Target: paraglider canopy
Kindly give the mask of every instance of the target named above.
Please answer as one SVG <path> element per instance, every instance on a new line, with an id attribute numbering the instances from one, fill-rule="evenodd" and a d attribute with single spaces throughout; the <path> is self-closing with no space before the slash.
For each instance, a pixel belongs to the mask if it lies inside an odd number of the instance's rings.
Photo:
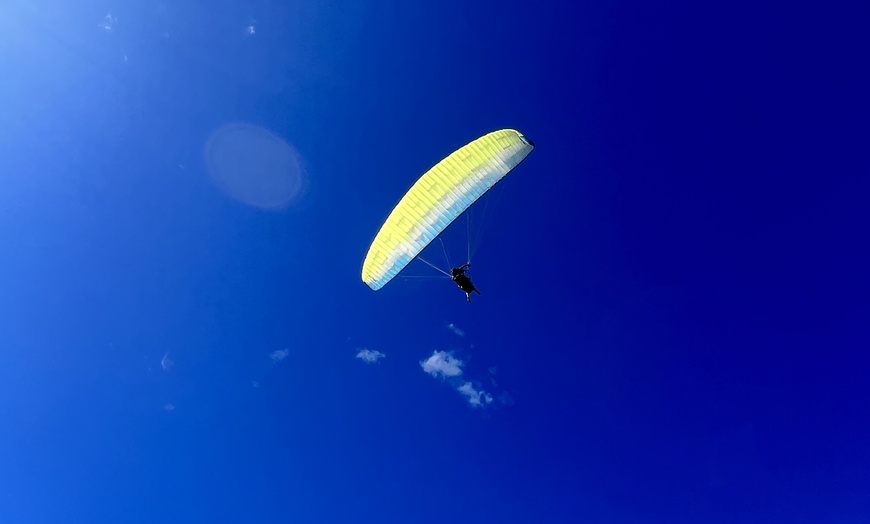
<path id="1" fill-rule="evenodd" d="M 366 255 L 362 269 L 362 280 L 373 290 L 379 290 L 397 275 L 431 242 L 460 215 L 527 157 L 535 145 L 516 130 L 506 129 L 490 133 L 462 147 L 441 161 L 420 177 L 393 209 L 375 237 Z"/>

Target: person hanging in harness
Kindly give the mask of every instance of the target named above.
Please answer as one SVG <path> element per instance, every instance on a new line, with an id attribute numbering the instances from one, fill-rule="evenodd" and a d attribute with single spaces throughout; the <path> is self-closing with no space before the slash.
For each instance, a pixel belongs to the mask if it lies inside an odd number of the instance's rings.
<path id="1" fill-rule="evenodd" d="M 466 272 L 470 266 L 469 262 L 460 267 L 451 269 L 451 278 L 457 285 L 460 289 L 466 293 L 467 302 L 471 302 L 470 295 L 473 291 L 480 295 L 481 295 L 480 291 L 476 289 Z"/>

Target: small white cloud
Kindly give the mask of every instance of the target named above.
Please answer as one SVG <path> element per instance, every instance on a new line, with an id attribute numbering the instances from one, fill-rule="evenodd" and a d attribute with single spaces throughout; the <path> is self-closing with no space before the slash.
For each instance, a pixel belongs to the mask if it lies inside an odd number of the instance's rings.
<path id="1" fill-rule="evenodd" d="M 275 362 L 279 362 L 285 359 L 289 354 L 289 349 L 284 349 L 274 351 L 268 356 Z"/>
<path id="2" fill-rule="evenodd" d="M 168 403 L 164 405 L 164 410 L 169 411 L 173 411 L 177 408 L 172 403 Z"/>
<path id="3" fill-rule="evenodd" d="M 458 336 L 462 337 L 465 336 L 465 331 L 459 328 L 455 325 L 456 324 L 451 323 L 446 326 L 446 327 Z"/>
<path id="4" fill-rule="evenodd" d="M 492 403 L 493 399 L 491 395 L 482 389 L 480 390 L 475 389 L 471 382 L 466 382 L 457 388 L 460 393 L 467 397 L 469 404 L 475 407 L 480 407 Z"/>
<path id="5" fill-rule="evenodd" d="M 162 358 L 160 363 L 162 368 L 164 371 L 168 371 L 174 366 L 174 362 L 168 357 L 168 351 Z"/>
<path id="6" fill-rule="evenodd" d="M 259 388 L 260 386 L 259 382 L 257 381 L 252 381 L 252 388 Z"/>
<path id="7" fill-rule="evenodd" d="M 368 363 L 376 363 L 380 359 L 385 357 L 385 354 L 377 350 L 373 350 L 365 348 L 360 348 L 355 358 L 358 358 Z"/>
<path id="8" fill-rule="evenodd" d="M 429 358 L 420 362 L 421 366 L 425 372 L 436 378 L 443 378 L 444 382 L 464 396 L 472 408 L 485 407 L 494 403 L 495 399 L 491 393 L 481 388 L 475 386 L 474 382 L 463 379 L 462 367 L 464 363 L 446 351 L 435 351 Z M 504 395 L 498 399 L 503 404 L 510 404 L 510 398 Z M 490 368 L 490 374 L 495 372 L 494 368 Z"/>
<path id="9" fill-rule="evenodd" d="M 257 30 L 256 28 L 257 22 L 254 18 L 248 16 L 244 30 L 246 35 L 251 36 L 255 35 Z"/>
<path id="10" fill-rule="evenodd" d="M 464 365 L 462 361 L 454 357 L 446 351 L 436 351 L 427 359 L 420 362 L 422 369 L 427 373 L 435 377 L 441 376 L 448 377 L 455 377 L 462 374 L 461 366 Z"/>
<path id="11" fill-rule="evenodd" d="M 115 29 L 117 22 L 117 18 L 112 15 L 111 13 L 107 13 L 103 19 L 98 25 L 100 27 L 109 33 Z"/>

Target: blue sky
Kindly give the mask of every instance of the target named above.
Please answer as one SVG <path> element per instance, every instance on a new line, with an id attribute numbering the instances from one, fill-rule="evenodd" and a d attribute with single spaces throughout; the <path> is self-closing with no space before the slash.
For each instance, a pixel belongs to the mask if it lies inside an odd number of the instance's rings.
<path id="1" fill-rule="evenodd" d="M 0 8 L 0 391 L 0 522 L 416 522 L 866 522 L 870 517 L 870 393 L 866 381 L 870 293 L 868 117 L 867 10 L 861 3 L 691 2 L 542 3 L 514 2 L 134 2 L 11 0 Z M 449 280 L 400 278 L 375 294 L 359 280 L 364 252 L 391 208 L 420 174 L 458 147 L 497 128 L 518 128 L 538 147 L 502 185 L 471 268 L 482 294 L 469 305 Z M 461 226 L 445 234 L 448 251 L 459 259 L 466 248 Z M 408 272 L 425 276 L 429 268 L 414 262 Z"/>

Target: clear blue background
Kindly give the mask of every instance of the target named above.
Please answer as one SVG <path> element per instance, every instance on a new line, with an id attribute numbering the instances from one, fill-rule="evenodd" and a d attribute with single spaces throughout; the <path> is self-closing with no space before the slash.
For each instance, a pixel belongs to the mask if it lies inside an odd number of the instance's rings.
<path id="1" fill-rule="evenodd" d="M 103 1 L 8 0 L 0 5 L 0 517 L 3 523 L 230 522 L 618 522 L 637 523 L 870 522 L 870 337 L 868 97 L 868 13 L 864 2 L 621 2 Z M 454 148 L 503 126 L 519 129 L 538 144 L 532 156 L 509 177 L 472 269 L 483 294 L 470 305 L 449 281 L 398 279 L 376 294 L 359 281 L 364 251 L 391 207 L 420 174 Z M 211 132 L 232 121 L 261 125 L 293 145 L 305 163 L 307 189 L 291 206 L 275 212 L 252 207 L 228 196 L 209 178 L 202 152 Z M 463 376 L 497 399 L 485 408 L 473 408 L 450 382 L 425 375 L 419 363 L 438 349 L 463 360 Z M 375 365 L 354 357 L 361 346 L 387 354 Z"/>

